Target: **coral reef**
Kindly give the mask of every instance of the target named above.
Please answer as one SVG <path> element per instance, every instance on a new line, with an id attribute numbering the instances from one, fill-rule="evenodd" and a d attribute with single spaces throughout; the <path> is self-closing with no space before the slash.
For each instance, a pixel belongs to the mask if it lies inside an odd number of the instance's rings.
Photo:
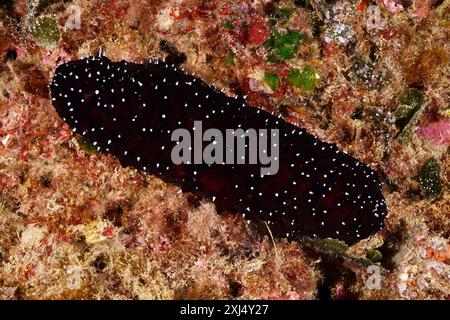
<path id="1" fill-rule="evenodd" d="M 34 1 L 16 0 L 0 6 L 0 212 L 0 298 L 8 299 L 357 299 L 448 299 L 450 270 L 449 238 L 450 222 L 449 169 L 449 29 L 450 1 L 372 1 L 210 0 L 131 1 L 119 0 Z M 218 215 L 213 204 L 148 175 L 120 166 L 118 160 L 83 143 L 57 115 L 51 103 L 48 85 L 56 66 L 64 62 L 95 54 L 101 51 L 112 60 L 145 61 L 152 56 L 179 65 L 229 94 L 245 94 L 249 103 L 282 116 L 285 120 L 302 126 L 322 140 L 333 142 L 382 174 L 389 213 L 381 232 L 350 247 L 333 240 L 304 239 L 297 242 L 273 238 L 268 225 L 248 224 L 242 217 L 229 214 Z"/>

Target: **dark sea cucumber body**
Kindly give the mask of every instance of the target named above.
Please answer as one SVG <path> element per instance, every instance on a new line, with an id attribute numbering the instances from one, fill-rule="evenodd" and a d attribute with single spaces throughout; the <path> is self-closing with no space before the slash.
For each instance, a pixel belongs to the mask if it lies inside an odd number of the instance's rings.
<path id="1" fill-rule="evenodd" d="M 268 221 L 271 229 L 278 234 L 290 237 L 300 235 L 337 238 L 352 244 L 381 230 L 387 210 L 377 174 L 365 165 L 349 155 L 340 151 L 336 145 L 320 141 L 304 130 L 260 109 L 248 106 L 244 98 L 229 97 L 195 77 L 159 61 L 137 64 L 124 61 L 114 63 L 105 57 L 91 57 L 61 65 L 56 69 L 51 85 L 53 104 L 62 119 L 68 123 L 74 132 L 99 150 L 116 156 L 124 166 L 131 166 L 161 177 L 165 180 L 180 185 L 183 191 L 196 192 L 215 203 L 218 212 L 235 211 L 245 214 L 246 219 Z M 204 131 L 210 128 L 216 128 L 223 132 L 227 129 L 279 129 L 279 170 L 276 175 L 260 176 L 261 164 L 210 165 L 184 164 L 175 165 L 171 159 L 171 151 L 175 144 L 171 139 L 172 131 L 178 128 L 192 129 L 194 121 L 202 120 Z"/>

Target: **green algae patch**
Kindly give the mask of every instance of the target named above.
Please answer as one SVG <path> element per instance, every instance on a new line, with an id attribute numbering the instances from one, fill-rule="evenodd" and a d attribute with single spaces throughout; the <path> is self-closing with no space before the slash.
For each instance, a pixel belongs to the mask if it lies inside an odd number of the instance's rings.
<path id="1" fill-rule="evenodd" d="M 369 249 L 366 254 L 366 258 L 375 263 L 378 262 L 379 262 L 383 259 L 383 255 L 382 254 L 379 250 L 373 249 Z"/>
<path id="2" fill-rule="evenodd" d="M 300 42 L 307 39 L 307 36 L 295 31 L 289 30 L 285 33 L 280 33 L 276 31 L 273 31 L 270 36 L 265 45 L 271 51 L 273 55 L 269 59 L 270 61 L 285 60 L 289 60 L 295 57 L 299 46 Z"/>
<path id="3" fill-rule="evenodd" d="M 83 150 L 89 154 L 98 154 L 98 151 L 96 147 L 94 146 L 93 145 L 81 140 L 78 141 L 78 142 L 80 146 Z"/>
<path id="4" fill-rule="evenodd" d="M 318 76 L 316 72 L 313 68 L 307 66 L 301 71 L 297 68 L 292 69 L 286 79 L 288 83 L 297 88 L 300 88 L 307 91 L 311 91 L 315 89 Z"/>
<path id="5" fill-rule="evenodd" d="M 315 238 L 311 238 L 306 236 L 302 236 L 298 238 L 299 242 L 305 246 L 313 248 L 316 251 L 334 258 L 343 258 L 348 259 L 362 266 L 366 267 L 373 264 L 373 260 L 366 258 L 360 258 L 348 253 L 347 251 L 349 247 L 345 242 L 335 239 L 329 238 L 325 239 Z"/>
<path id="6" fill-rule="evenodd" d="M 404 91 L 399 97 L 399 101 L 401 105 L 408 105 L 417 108 L 424 104 L 424 96 L 422 92 L 417 89 L 413 88 L 411 88 Z"/>
<path id="7" fill-rule="evenodd" d="M 234 27 L 232 23 L 230 22 L 225 22 L 224 24 L 224 28 L 228 30 L 230 30 L 234 29 Z"/>
<path id="8" fill-rule="evenodd" d="M 31 34 L 40 42 L 44 44 L 48 44 L 53 45 L 58 43 L 60 39 L 60 34 L 56 20 L 52 18 L 48 17 L 42 17 L 37 19 L 31 29 Z"/>
<path id="9" fill-rule="evenodd" d="M 400 130 L 400 134 L 398 135 L 398 139 L 400 143 L 405 143 L 409 142 L 413 128 L 416 126 L 421 115 L 425 109 L 425 105 L 424 103 L 425 99 L 422 92 L 414 88 L 411 88 L 404 91 L 399 97 L 399 105 L 394 113 L 396 124 Z"/>
<path id="10" fill-rule="evenodd" d="M 235 53 L 234 55 L 234 53 L 230 51 L 225 58 L 223 62 L 224 65 L 227 66 L 234 64 Z"/>
<path id="11" fill-rule="evenodd" d="M 438 162 L 433 158 L 429 158 L 422 167 L 418 174 L 414 179 L 418 181 L 420 184 L 424 195 L 427 199 L 432 200 L 436 198 L 441 194 L 442 190 L 440 175 L 440 167 Z"/>
<path id="12" fill-rule="evenodd" d="M 280 83 L 280 77 L 276 74 L 268 72 L 266 72 L 264 76 L 264 81 L 267 85 L 272 91 L 276 91 Z"/>
<path id="13" fill-rule="evenodd" d="M 285 24 L 288 22 L 295 10 L 292 8 L 278 8 L 275 13 L 274 16 L 274 17 L 278 23 Z"/>

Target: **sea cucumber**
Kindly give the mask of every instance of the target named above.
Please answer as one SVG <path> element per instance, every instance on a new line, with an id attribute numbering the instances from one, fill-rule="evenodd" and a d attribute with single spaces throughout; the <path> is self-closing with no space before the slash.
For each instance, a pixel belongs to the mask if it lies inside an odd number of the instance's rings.
<path id="1" fill-rule="evenodd" d="M 98 56 L 65 63 L 56 68 L 51 84 L 52 102 L 61 118 L 84 140 L 101 151 L 117 156 L 123 166 L 131 166 L 158 176 L 167 181 L 179 185 L 183 191 L 197 193 L 214 202 L 218 212 L 239 212 L 249 220 L 267 221 L 271 230 L 278 235 L 294 238 L 299 235 L 336 238 L 352 244 L 377 232 L 383 227 L 387 208 L 381 190 L 381 184 L 376 172 L 346 153 L 340 151 L 336 145 L 320 141 L 303 129 L 263 110 L 248 105 L 244 97 L 230 97 L 194 76 L 187 74 L 173 66 L 161 61 L 155 60 L 140 64 L 123 61 L 113 62 L 104 56 Z M 223 132 L 227 129 L 277 129 L 279 133 L 279 167 L 276 174 L 261 175 L 262 164 L 174 164 L 170 153 L 177 143 L 170 138 L 175 129 L 184 128 L 193 131 L 194 121 L 202 121 L 203 130 L 214 128 Z"/>

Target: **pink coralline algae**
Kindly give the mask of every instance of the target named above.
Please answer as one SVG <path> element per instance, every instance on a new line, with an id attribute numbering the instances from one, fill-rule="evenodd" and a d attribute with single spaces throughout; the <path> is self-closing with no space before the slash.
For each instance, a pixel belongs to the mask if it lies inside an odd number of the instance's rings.
<path id="1" fill-rule="evenodd" d="M 401 4 L 402 1 L 400 0 L 383 0 L 383 5 L 392 13 L 398 13 L 402 11 L 403 9 L 403 8 Z"/>
<path id="2" fill-rule="evenodd" d="M 442 145 L 446 146 L 450 145 L 450 121 L 446 119 L 442 119 L 437 121 L 433 122 L 421 127 L 417 130 L 419 134 L 436 145 Z"/>
<path id="3" fill-rule="evenodd" d="M 412 12 L 412 16 L 420 18 L 424 18 L 428 16 L 430 10 L 431 0 L 421 0 L 419 1 L 415 1 L 413 5 L 414 9 L 415 9 L 413 13 Z"/>

